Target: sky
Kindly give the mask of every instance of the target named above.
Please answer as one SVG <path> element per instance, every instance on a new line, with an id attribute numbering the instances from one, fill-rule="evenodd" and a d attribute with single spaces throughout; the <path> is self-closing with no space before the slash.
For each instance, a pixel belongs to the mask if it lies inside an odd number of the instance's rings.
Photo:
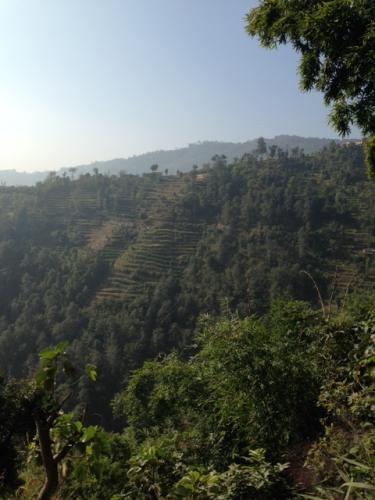
<path id="1" fill-rule="evenodd" d="M 327 124 L 327 110 L 319 93 L 300 93 L 297 74 L 298 56 L 288 46 L 272 51 L 261 48 L 257 40 L 249 37 L 245 31 L 245 14 L 259 2 L 251 0 L 0 0 L 0 169 L 35 170 L 49 170 L 96 161 L 129 156 L 155 150 L 172 149 L 202 140 L 219 140 L 241 142 L 261 136 L 270 137 L 280 134 L 293 134 L 318 137 L 337 137 Z"/>

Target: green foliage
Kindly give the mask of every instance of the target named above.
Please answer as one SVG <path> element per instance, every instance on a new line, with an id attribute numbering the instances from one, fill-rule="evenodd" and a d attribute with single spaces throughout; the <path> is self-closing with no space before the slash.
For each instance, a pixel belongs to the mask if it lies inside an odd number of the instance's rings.
<path id="1" fill-rule="evenodd" d="M 52 393 L 55 387 L 57 373 L 60 366 L 68 376 L 74 375 L 74 368 L 69 359 L 65 350 L 67 346 L 67 342 L 62 342 L 54 348 L 46 348 L 39 354 L 40 362 L 40 367 L 35 376 L 35 380 L 38 388 L 48 393 Z"/>
<path id="2" fill-rule="evenodd" d="M 96 381 L 97 375 L 96 369 L 95 365 L 91 364 L 87 364 L 85 368 L 86 373 L 88 377 L 91 381 Z"/>
<path id="3" fill-rule="evenodd" d="M 261 44 L 266 47 L 273 48 L 280 44 L 291 43 L 294 49 L 302 55 L 299 70 L 301 79 L 300 84 L 302 89 L 308 91 L 315 88 L 323 93 L 326 104 L 332 104 L 331 122 L 340 134 L 348 134 L 353 123 L 357 125 L 365 135 L 375 133 L 375 119 L 374 106 L 375 94 L 374 51 L 375 33 L 374 28 L 375 8 L 372 0 L 329 0 L 314 2 L 299 0 L 264 0 L 247 15 L 247 30 L 250 35 L 259 37 Z"/>
<path id="4" fill-rule="evenodd" d="M 375 317 L 374 312 L 368 321 L 361 322 L 352 329 L 352 344 L 346 359 L 339 358 L 340 362 L 336 364 L 332 375 L 323 385 L 320 396 L 320 405 L 327 411 L 324 436 L 310 449 L 306 465 L 313 471 L 314 477 L 312 492 L 323 498 L 332 499 L 337 498 L 337 494 L 354 499 L 368 498 L 371 490 L 375 491 L 375 471 L 373 457 L 373 452 L 375 448 L 374 413 L 375 391 L 374 375 L 375 361 Z"/>
<path id="5" fill-rule="evenodd" d="M 170 448 L 164 448 L 160 446 L 150 446 L 141 448 L 141 452 L 131 458 L 129 462 L 130 467 L 128 471 L 129 484 L 124 493 L 126 498 L 159 499 L 185 499 L 189 500 L 220 499 L 231 499 L 244 500 L 248 498 L 261 499 L 273 499 L 276 493 L 280 499 L 287 497 L 289 491 L 281 472 L 288 466 L 280 464 L 272 465 L 266 461 L 264 450 L 249 450 L 249 456 L 243 459 L 244 464 L 231 464 L 228 469 L 222 472 L 218 472 L 211 467 L 201 465 L 197 466 L 189 466 L 184 460 L 183 454 L 178 454 Z"/>
<path id="6" fill-rule="evenodd" d="M 33 419 L 51 440 L 50 447 L 61 480 L 59 495 L 63 498 L 138 498 L 173 497 L 272 498 L 291 498 L 290 483 L 307 494 L 318 495 L 319 480 L 347 495 L 372 482 L 372 470 L 364 450 L 373 448 L 372 391 L 369 375 L 372 364 L 368 342 L 371 329 L 368 316 L 374 301 L 371 287 L 374 282 L 374 186 L 365 179 L 361 147 L 333 145 L 312 158 L 298 151 L 270 151 L 258 160 L 252 154 L 228 164 L 225 157 L 217 156 L 202 170 L 176 178 L 156 175 L 107 178 L 99 174 L 72 181 L 55 176 L 35 189 L 0 189 L 0 294 L 0 368 L 8 377 L 34 374 L 40 350 L 40 366 L 33 381 L 5 382 L 0 386 L 0 433 L 2 485 L 8 496 L 17 484 L 17 467 L 25 479 L 23 498 L 31 498 L 44 477 Z M 309 481 L 303 465 L 308 449 L 313 473 Z M 121 420 L 112 420 L 109 401 L 118 392 L 113 407 Z M 29 462 L 25 464 L 24 444 L 30 444 Z M 102 426 L 122 432 L 109 435 Z M 291 462 L 285 471 L 279 463 Z"/>
<path id="7" fill-rule="evenodd" d="M 135 499 L 140 497 L 146 499 L 158 499 L 165 498 L 172 486 L 176 475 L 175 465 L 178 461 L 179 457 L 173 449 L 160 446 L 143 446 L 139 452 L 130 458 L 128 471 L 129 487 L 128 496 Z"/>
<path id="8" fill-rule="evenodd" d="M 360 498 L 372 489 L 374 470 L 370 455 L 374 445 L 373 420 L 374 389 L 373 382 L 373 318 L 366 322 L 360 321 L 373 309 L 373 301 L 347 300 L 351 304 L 347 314 L 340 311 L 327 320 L 302 302 L 276 301 L 263 319 L 249 318 L 244 320 L 234 317 L 217 321 L 203 319 L 197 341 L 199 350 L 189 361 L 181 362 L 173 355 L 161 361 L 146 364 L 132 376 L 125 392 L 117 398 L 115 406 L 120 414 L 125 414 L 140 443 L 140 450 L 131 460 L 130 478 L 144 494 L 144 498 L 233 498 L 291 498 L 290 478 L 295 476 L 296 486 L 308 498 L 335 498 L 338 493 Z M 275 463 L 284 453 L 295 461 L 291 466 Z M 308 449 L 308 458 L 304 469 L 301 464 Z"/>
<path id="9" fill-rule="evenodd" d="M 45 473 L 45 480 L 38 496 L 38 500 L 49 500 L 54 494 L 59 484 L 59 465 L 65 459 L 72 449 L 80 444 L 85 445 L 85 452 L 89 457 L 93 454 L 98 428 L 94 426 L 83 427 L 82 422 L 78 421 L 73 414 L 65 414 L 62 410 L 63 403 L 70 397 L 70 393 L 62 395 L 58 385 L 59 376 L 65 375 L 69 381 L 76 374 L 76 370 L 66 352 L 67 342 L 62 342 L 54 348 L 46 348 L 39 354 L 40 362 L 40 367 L 35 376 L 35 382 L 36 388 L 33 400 L 32 416 L 35 422 L 36 430 L 36 442 L 38 446 L 32 449 L 39 453 L 42 461 Z M 95 379 L 96 375 L 95 367 L 91 365 L 85 368 L 91 379 Z"/>
<path id="10" fill-rule="evenodd" d="M 251 498 L 264 500 L 278 498 L 288 498 L 289 492 L 286 483 L 281 474 L 286 467 L 287 469 L 287 464 L 277 464 L 274 466 L 266 461 L 264 450 L 258 449 L 249 451 L 249 456 L 244 459 L 245 464 L 231 464 L 227 470 L 221 473 L 215 471 L 199 470 L 189 470 L 178 482 L 169 498 L 204 499 L 210 498 L 227 500 L 234 499 L 238 500 Z"/>
<path id="11" fill-rule="evenodd" d="M 87 402 L 89 423 L 106 422 L 107 428 L 115 428 L 109 402 L 132 371 L 160 353 L 180 352 L 190 346 L 197 319 L 202 312 L 215 316 L 235 310 L 241 318 L 251 314 L 263 314 L 278 296 L 317 302 L 316 290 L 302 270 L 308 271 L 318 283 L 324 301 L 328 301 L 334 287 L 333 309 L 348 286 L 360 289 L 374 282 L 374 259 L 363 254 L 363 249 L 372 249 L 374 216 L 371 206 L 375 190 L 357 166 L 363 164 L 362 149 L 354 146 L 342 147 L 332 145 L 314 157 L 278 150 L 272 159 L 263 155 L 260 162 L 250 154 L 230 164 L 219 155 L 202 171 L 176 178 L 172 176 L 84 176 L 74 181 L 57 177 L 34 188 L 1 188 L 0 193 L 0 292 L 3 299 L 0 305 L 0 371 L 10 377 L 27 377 L 33 373 L 38 362 L 37 353 L 47 346 L 68 340 L 70 356 L 79 374 L 72 407 Z M 97 384 L 90 384 L 84 370 L 86 363 L 98 366 Z"/>
<path id="12" fill-rule="evenodd" d="M 6 498 L 14 488 L 20 484 L 19 474 L 19 469 L 23 463 L 24 456 L 17 451 L 24 445 L 24 434 L 33 432 L 33 421 L 30 413 L 31 407 L 30 403 L 33 395 L 33 390 L 30 385 L 18 381 L 12 380 L 7 383 L 0 377 L 0 498 Z"/>
<path id="13" fill-rule="evenodd" d="M 177 498 L 194 499 L 198 499 L 221 498 L 222 489 L 220 483 L 220 476 L 215 472 L 203 473 L 196 470 L 191 470 L 185 474 L 183 478 L 180 479 L 174 488 L 174 492 L 173 497 Z"/>
<path id="14" fill-rule="evenodd" d="M 206 391 L 205 382 L 197 371 L 194 365 L 183 363 L 173 354 L 159 362 L 146 362 L 143 367 L 132 375 L 125 393 L 114 400 L 114 409 L 116 415 L 126 414 L 128 422 L 137 429 L 144 429 L 159 425 L 175 427 L 179 425 L 184 421 L 188 421 L 194 407 L 194 401 L 199 397 L 204 397 Z"/>
<path id="15" fill-rule="evenodd" d="M 54 348 L 50 347 L 45 349 L 39 353 L 40 362 L 39 367 L 35 375 L 35 379 L 38 397 L 41 398 L 41 409 L 48 411 L 57 411 L 60 409 L 59 396 L 58 392 L 56 392 L 59 374 L 66 376 L 67 380 L 72 380 L 77 374 L 77 370 L 70 358 L 67 351 L 68 342 L 61 342 Z M 90 381 L 94 382 L 96 379 L 96 367 L 92 364 L 85 365 L 85 372 Z"/>
<path id="16" fill-rule="evenodd" d="M 229 469 L 223 475 L 226 493 L 224 498 L 233 499 L 244 499 L 248 498 L 261 499 L 272 499 L 276 497 L 280 498 L 286 498 L 290 495 L 290 491 L 282 474 L 284 470 L 288 468 L 288 464 L 279 464 L 272 465 L 265 459 L 265 451 L 262 449 L 250 450 L 247 458 L 246 456 L 244 465 L 234 464 L 230 465 Z"/>
<path id="17" fill-rule="evenodd" d="M 125 487 L 128 483 L 125 471 L 126 464 L 130 457 L 130 447 L 126 438 L 118 435 L 114 435 L 106 433 L 98 429 L 90 442 L 90 448 L 87 444 L 82 450 L 78 447 L 76 453 L 71 455 L 66 462 L 65 466 L 67 474 L 63 481 L 59 491 L 60 498 L 66 498 L 99 500 L 106 498 L 110 499 Z"/>
<path id="18" fill-rule="evenodd" d="M 282 450 L 302 439 L 309 439 L 317 431 L 319 416 L 315 403 L 318 397 L 320 377 L 315 359 L 315 349 L 311 347 L 309 338 L 306 334 L 306 318 L 314 314 L 303 304 L 285 304 L 280 302 L 265 322 L 251 318 L 242 321 L 236 317 L 211 324 L 202 324 L 200 334 L 197 339 L 200 349 L 199 353 L 188 362 L 181 362 L 173 355 L 160 362 L 149 362 L 133 374 L 124 393 L 116 398 L 115 407 L 119 414 L 124 414 L 128 422 L 143 437 L 146 429 L 165 430 L 174 429 L 179 432 L 177 446 L 194 456 L 199 456 L 220 467 L 230 463 L 234 457 L 242 456 L 248 449 L 261 446 L 266 448 L 270 456 L 278 456 Z M 279 319 L 282 315 L 287 316 L 287 311 L 294 311 L 288 320 L 283 323 Z M 278 326 L 271 329 L 265 325 L 273 319 Z M 301 315 L 296 319 L 298 309 Z"/>
<path id="19" fill-rule="evenodd" d="M 370 136 L 365 142 L 364 148 L 365 150 L 365 160 L 367 168 L 367 170 L 369 178 L 375 178 L 375 135 Z"/>
<path id="20" fill-rule="evenodd" d="M 331 312 L 331 317 L 324 317 L 303 302 L 277 300 L 263 318 L 252 317 L 241 319 L 236 315 L 216 320 L 206 317 L 201 319 L 196 339 L 196 353 L 184 360 L 173 354 L 154 362 L 147 362 L 132 374 L 125 391 L 116 398 L 114 405 L 117 415 L 126 417 L 127 427 L 122 434 L 109 434 L 96 425 L 85 426 L 72 414 L 59 411 L 51 421 L 50 436 L 54 457 L 61 456 L 59 494 L 62 498 L 95 499 L 107 498 L 160 499 L 286 499 L 298 495 L 308 498 L 367 498 L 372 491 L 374 480 L 372 453 L 375 443 L 373 406 L 374 402 L 374 342 L 375 334 L 373 300 L 361 299 L 347 297 L 348 311 Z M 37 388 L 55 398 L 61 393 L 56 380 L 66 361 L 65 344 L 40 353 L 42 369 L 50 374 L 50 367 L 56 367 L 53 384 L 47 376 Z M 28 463 L 23 475 L 27 481 L 23 489 L 25 499 L 35 490 L 30 476 L 39 477 L 38 466 L 39 444 L 36 438 L 30 446 Z M 57 405 L 45 405 L 45 398 L 42 407 L 49 416 Z"/>
<path id="21" fill-rule="evenodd" d="M 265 446 L 269 453 L 279 454 L 282 449 L 301 439 L 307 439 L 316 432 L 318 417 L 313 401 L 317 398 L 320 377 L 316 369 L 314 350 L 306 339 L 304 328 L 297 322 L 290 328 L 291 324 L 278 324 L 277 328 L 270 329 L 261 321 L 253 319 L 240 320 L 233 318 L 205 328 L 199 338 L 201 350 L 197 357 L 197 361 L 210 376 L 211 395 L 207 400 L 213 404 L 207 417 L 207 426 L 216 429 L 217 435 L 221 436 L 218 455 L 223 454 L 222 446 L 236 446 L 232 449 L 228 448 L 224 454 L 242 454 L 246 446 Z M 292 305 L 285 305 L 291 309 Z"/>

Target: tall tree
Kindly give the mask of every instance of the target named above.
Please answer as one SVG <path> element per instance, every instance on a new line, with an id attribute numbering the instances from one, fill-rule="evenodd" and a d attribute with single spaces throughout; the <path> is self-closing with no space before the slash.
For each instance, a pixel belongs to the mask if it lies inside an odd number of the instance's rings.
<path id="1" fill-rule="evenodd" d="M 59 483 L 59 473 L 58 466 L 80 440 L 84 442 L 94 437 L 96 429 L 92 427 L 85 429 L 80 421 L 75 420 L 72 414 L 63 414 L 62 409 L 63 405 L 73 392 L 62 395 L 58 389 L 57 384 L 58 377 L 61 373 L 70 378 L 76 374 L 76 370 L 65 352 L 66 343 L 61 343 L 54 348 L 47 348 L 39 354 L 40 360 L 40 367 L 35 377 L 36 387 L 33 404 L 34 408 L 33 413 L 41 457 L 45 472 L 45 480 L 38 496 L 38 500 L 50 500 L 56 491 Z M 96 371 L 94 365 L 87 365 L 85 369 L 88 376 L 91 380 L 96 380 Z"/>
<path id="2" fill-rule="evenodd" d="M 258 7 L 251 10 L 247 17 L 246 30 L 252 36 L 257 36 L 264 47 L 275 48 L 281 44 L 291 43 L 294 49 L 302 55 L 299 67 L 301 90 L 308 91 L 314 88 L 323 93 L 325 103 L 331 106 L 330 123 L 343 136 L 350 133 L 352 125 L 357 125 L 366 137 L 371 137 L 365 144 L 367 164 L 370 176 L 375 176 L 375 0 L 262 0 Z"/>
<path id="3" fill-rule="evenodd" d="M 267 154 L 267 146 L 265 141 L 263 137 L 259 137 L 259 138 L 257 142 L 257 146 L 255 152 L 259 157 L 262 157 Z"/>

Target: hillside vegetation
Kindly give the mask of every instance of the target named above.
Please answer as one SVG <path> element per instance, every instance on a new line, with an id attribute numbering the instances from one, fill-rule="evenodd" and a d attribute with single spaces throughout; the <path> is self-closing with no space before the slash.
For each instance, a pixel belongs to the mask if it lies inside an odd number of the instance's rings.
<path id="1" fill-rule="evenodd" d="M 352 481 L 370 484 L 373 472 L 366 454 L 373 442 L 371 422 L 373 314 L 375 274 L 375 185 L 366 179 L 361 146 L 332 144 L 312 157 L 300 151 L 248 154 L 229 164 L 224 156 L 215 156 L 205 168 L 174 176 L 155 172 L 143 176 L 87 174 L 75 179 L 53 175 L 33 188 L 0 188 L 0 373 L 4 374 L 0 396 L 4 401 L 4 415 L 0 414 L 1 441 L 9 459 L 2 475 L 3 486 L 11 491 L 22 477 L 26 482 L 24 498 L 31 498 L 40 488 L 43 473 L 37 460 L 17 468 L 27 458 L 16 453 L 27 435 L 33 435 L 35 415 L 43 414 L 53 430 L 56 447 L 59 438 L 78 445 L 77 455 L 64 462 L 70 477 L 62 485 L 62 498 L 179 498 L 262 498 L 291 498 L 298 489 L 317 493 L 327 458 L 331 473 L 326 482 L 335 499 L 337 491 L 346 493 Z M 62 371 L 68 377 L 71 365 L 78 372 L 72 393 L 63 407 L 76 413 L 59 419 L 53 387 L 67 391 L 69 384 L 57 369 L 65 355 Z M 28 383 L 11 381 L 34 377 L 40 351 L 63 341 L 70 344 L 41 354 L 43 375 Z M 9 411 L 21 420 L 15 432 L 6 425 Z M 84 374 L 85 365 L 97 367 L 94 384 Z M 85 425 L 92 424 L 86 435 L 82 423 L 71 424 L 83 412 Z M 303 468 L 305 458 L 311 466 L 313 474 Z"/>
<path id="2" fill-rule="evenodd" d="M 121 382 L 127 372 L 146 358 L 189 344 L 196 320 L 201 313 L 216 315 L 229 310 L 242 315 L 265 313 L 271 301 L 280 296 L 320 302 L 312 278 L 316 281 L 327 313 L 349 291 L 373 288 L 375 279 L 374 246 L 374 185 L 365 179 L 361 148 L 332 146 L 314 157 L 307 157 L 296 151 L 295 157 L 263 158 L 247 155 L 237 162 L 228 165 L 225 158 L 216 156 L 206 169 L 177 176 L 162 175 L 158 172 L 141 177 L 126 175 L 115 177 L 88 174 L 73 182 L 67 177 L 50 176 L 47 181 L 33 188 L 2 188 L 0 192 L 1 215 L 0 226 L 1 311 L 0 370 L 11 376 L 26 375 L 35 368 L 37 351 L 49 344 L 69 339 L 79 359 L 83 356 L 103 367 L 100 372 Z M 107 390 L 102 390 L 108 402 Z"/>

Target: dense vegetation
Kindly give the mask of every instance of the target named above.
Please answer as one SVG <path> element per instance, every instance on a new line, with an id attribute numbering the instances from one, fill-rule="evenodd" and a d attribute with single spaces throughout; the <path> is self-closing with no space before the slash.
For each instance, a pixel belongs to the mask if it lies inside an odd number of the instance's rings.
<path id="1" fill-rule="evenodd" d="M 60 462 L 60 498 L 264 498 L 290 498 L 301 490 L 322 498 L 367 498 L 375 476 L 370 456 L 373 445 L 373 341 L 375 332 L 373 303 L 375 225 L 373 207 L 374 185 L 365 179 L 362 147 L 333 145 L 314 156 L 306 156 L 297 148 L 288 153 L 277 147 L 266 149 L 260 140 L 257 151 L 229 164 L 219 155 L 202 169 L 175 176 L 154 172 L 142 177 L 127 175 L 108 177 L 97 172 L 74 179 L 52 175 L 34 188 L 0 188 L 0 258 L 1 286 L 0 372 L 4 375 L 0 388 L 0 409 L 1 485 L 8 499 L 19 486 L 19 495 L 30 498 L 39 491 L 44 478 L 34 426 L 48 421 L 54 454 L 67 450 Z M 41 353 L 41 368 L 34 377 L 40 350 L 63 341 L 70 343 Z M 27 441 L 27 452 L 19 453 Z"/>
<path id="2" fill-rule="evenodd" d="M 57 400 L 65 399 L 66 386 L 55 387 L 61 367 L 69 377 L 74 370 L 61 346 L 41 352 L 41 367 L 33 381 L 2 386 L 1 398 L 5 402 L 1 423 L 4 456 L 7 460 L 3 472 L 3 490 L 7 498 L 13 498 L 11 491 L 18 485 L 17 498 L 33 498 L 42 487 L 44 473 L 38 456 L 42 438 L 29 440 L 25 451 L 16 453 L 25 445 L 26 428 L 32 434 L 32 421 L 49 423 L 51 441 L 48 445 L 55 460 L 56 472 L 61 456 L 59 498 L 106 499 L 132 498 L 137 499 L 189 498 L 266 499 L 299 497 L 332 499 L 341 498 L 371 498 L 374 491 L 373 451 L 375 442 L 374 423 L 374 302 L 364 298 L 349 297 L 346 306 L 328 320 L 304 302 L 277 301 L 263 318 L 249 317 L 241 320 L 236 314 L 215 321 L 209 318 L 202 319 L 197 330 L 195 352 L 186 362 L 174 354 L 149 362 L 133 373 L 126 389 L 117 396 L 113 403 L 115 414 L 125 418 L 123 431 L 111 434 L 96 426 L 85 426 L 78 414 L 61 413 Z M 88 373 L 95 380 L 93 368 L 89 366 Z M 17 467 L 23 471 L 17 480 Z"/>

